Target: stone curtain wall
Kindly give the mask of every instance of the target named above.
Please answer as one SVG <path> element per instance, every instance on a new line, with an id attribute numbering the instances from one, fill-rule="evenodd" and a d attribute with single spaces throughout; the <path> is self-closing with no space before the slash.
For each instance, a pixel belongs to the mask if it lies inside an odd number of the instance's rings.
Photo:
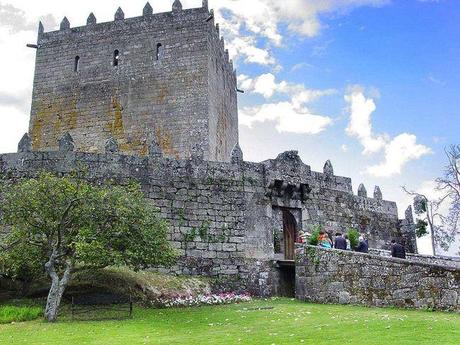
<path id="1" fill-rule="evenodd" d="M 452 267 L 460 269 L 460 258 L 458 257 L 435 256 L 414 254 L 408 253 L 406 256 L 408 261 L 412 261 L 416 262 L 434 264 L 436 265 Z M 388 250 L 375 249 L 371 248 L 368 253 L 372 254 L 387 257 L 391 257 L 391 252 Z"/>
<path id="2" fill-rule="evenodd" d="M 59 137 L 70 131 L 79 152 L 103 152 L 106 140 L 113 137 L 117 140 L 121 152 L 144 156 L 148 151 L 149 141 L 155 139 L 165 156 L 177 158 L 188 158 L 193 152 L 202 152 L 207 159 L 219 161 L 229 161 L 231 151 L 237 142 L 236 76 L 222 45 L 215 49 L 216 31 L 213 20 L 206 21 L 211 16 L 206 4 L 201 8 L 182 10 L 177 8 L 172 12 L 153 14 L 150 8 L 145 8 L 143 16 L 125 19 L 122 10 L 117 11 L 114 22 L 96 23 L 95 17 L 89 16 L 87 26 L 72 28 L 65 19 L 59 31 L 45 32 L 41 28 L 38 37 L 33 97 L 29 130 L 34 149 L 43 151 L 57 149 Z M 225 88 L 214 88 L 216 76 L 208 71 L 210 59 L 219 63 L 219 87 L 225 79 Z M 114 53 L 118 50 L 118 66 L 114 66 Z M 157 44 L 161 45 L 157 61 Z M 78 72 L 74 67 L 78 56 Z"/>
<path id="3" fill-rule="evenodd" d="M 393 239 L 405 244 L 408 252 L 417 252 L 415 232 L 412 219 L 399 220 L 397 206 L 395 202 L 384 200 L 379 187 L 375 188 L 380 192 L 369 195 L 362 189 L 358 196 L 353 194 L 352 182 L 350 178 L 334 175 L 332 164 L 326 161 L 323 173 L 311 171 L 310 167 L 302 163 L 297 154 L 289 152 L 281 154 L 277 159 L 265 161 L 267 181 L 282 180 L 290 184 L 307 183 L 311 190 L 307 200 L 303 203 L 287 201 L 282 198 L 272 198 L 272 203 L 277 206 L 302 209 L 302 227 L 304 231 L 311 232 L 313 225 L 320 224 L 327 231 L 332 234 L 339 232 L 344 233 L 351 228 L 355 228 L 367 237 L 370 247 L 375 248 L 386 249 Z"/>
<path id="4" fill-rule="evenodd" d="M 460 311 L 460 269 L 430 264 L 412 262 L 405 260 L 345 251 L 323 249 L 309 246 L 300 247 L 296 265 L 296 298 L 303 300 L 321 303 L 359 304 L 371 306 L 390 306 Z"/>
<path id="5" fill-rule="evenodd" d="M 268 263 L 273 244 L 268 242 L 266 234 L 270 232 L 264 206 L 259 206 L 264 194 L 264 184 L 262 170 L 250 163 L 231 164 L 204 161 L 197 158 L 186 160 L 167 159 L 159 157 L 140 157 L 115 154 L 96 154 L 55 151 L 57 152 L 29 152 L 17 154 L 0 155 L 0 178 L 5 182 L 11 182 L 23 178 L 36 176 L 40 171 L 49 171 L 61 174 L 80 172 L 82 177 L 91 181 L 99 182 L 111 180 L 121 184 L 131 180 L 140 182 L 148 200 L 158 207 L 161 217 L 169 221 L 171 225 L 169 239 L 181 256 L 178 264 L 164 271 L 180 274 L 202 275 L 218 277 L 234 282 L 238 287 L 249 289 L 252 293 L 268 295 L 270 283 L 270 269 Z M 258 243 L 260 248 L 247 243 Z"/>
<path id="6" fill-rule="evenodd" d="M 330 220 L 338 223 L 343 219 L 351 224 L 358 223 L 360 215 L 364 212 L 370 215 L 375 229 L 369 241 L 378 243 L 378 236 L 388 236 L 388 228 L 396 232 L 397 215 L 385 208 L 393 203 L 354 196 L 351 191 L 351 180 L 348 190 L 341 181 L 350 181 L 342 177 L 329 176 L 327 184 L 317 185 L 319 173 L 311 172 L 310 167 L 297 160 L 286 159 L 287 154 L 269 162 L 253 163 L 235 159 L 233 164 L 205 161 L 195 156 L 188 160 L 181 160 L 165 158 L 155 152 L 146 157 L 130 156 L 114 153 L 101 154 L 73 152 L 71 139 L 68 135 L 61 142 L 61 151 L 47 152 L 30 152 L 29 140 L 26 135 L 21 142 L 20 153 L 0 155 L 0 178 L 7 182 L 34 176 L 44 170 L 60 174 L 80 172 L 82 177 L 94 181 L 114 180 L 117 184 L 132 180 L 139 181 L 149 201 L 159 208 L 161 216 L 171 223 L 170 239 L 181 255 L 178 264 L 168 270 L 175 273 L 213 276 L 235 281 L 255 294 L 270 295 L 277 276 L 271 261 L 275 259 L 274 246 L 274 232 L 277 227 L 277 207 L 291 207 L 300 226 L 305 227 L 309 224 Z M 302 201 L 302 197 L 289 194 L 282 196 L 273 193 L 269 196 L 271 181 L 279 178 L 294 184 L 309 185 L 313 194 Z M 328 195 L 328 202 L 319 200 L 313 192 L 320 189 L 324 195 Z M 348 204 L 337 203 L 344 198 L 348 200 Z M 339 212 L 347 212 L 347 219 Z M 374 205 L 384 205 L 378 210 Z"/>

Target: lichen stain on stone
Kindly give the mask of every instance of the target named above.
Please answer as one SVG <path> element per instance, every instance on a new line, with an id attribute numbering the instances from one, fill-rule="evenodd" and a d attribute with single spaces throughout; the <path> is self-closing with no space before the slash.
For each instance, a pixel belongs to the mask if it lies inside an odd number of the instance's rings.
<path id="1" fill-rule="evenodd" d="M 45 147 L 57 145 L 57 141 L 64 133 L 76 128 L 78 116 L 77 105 L 78 95 L 69 101 L 62 99 L 58 99 L 47 102 L 42 102 L 38 105 L 36 114 L 30 128 L 30 133 L 32 140 L 32 148 L 36 151 Z"/>
<path id="2" fill-rule="evenodd" d="M 168 90 L 164 87 L 160 89 L 158 94 L 155 98 L 156 103 L 161 104 L 163 104 L 166 98 L 169 94 Z"/>
<path id="3" fill-rule="evenodd" d="M 215 154 L 217 160 L 225 155 L 229 152 L 228 145 L 227 136 L 229 125 L 230 127 L 229 121 L 229 117 L 221 110 L 218 115 L 217 127 L 216 132 L 217 130 L 217 146 Z"/>
<path id="4" fill-rule="evenodd" d="M 158 143 L 161 149 L 164 154 L 171 155 L 179 159 L 179 153 L 174 148 L 171 134 L 166 132 L 167 131 L 163 130 L 159 127 L 158 126 L 155 130 L 155 135 Z"/>
<path id="5" fill-rule="evenodd" d="M 120 103 L 116 98 L 112 98 L 112 109 L 111 113 L 113 117 L 113 121 L 111 125 L 111 133 L 115 138 L 120 139 L 124 139 L 124 129 L 122 113 L 123 108 L 122 107 Z"/>
<path id="6" fill-rule="evenodd" d="M 72 110 L 69 114 L 69 116 L 66 122 L 69 129 L 74 129 L 77 127 L 77 123 L 78 113 L 76 110 Z"/>
<path id="7" fill-rule="evenodd" d="M 148 153 L 148 144 L 145 140 L 142 144 L 142 146 L 139 152 L 139 155 L 142 156 L 146 156 Z"/>
<path id="8" fill-rule="evenodd" d="M 62 129 L 62 118 L 60 114 L 56 114 L 55 116 L 54 125 L 54 132 L 56 133 L 60 133 Z"/>
<path id="9" fill-rule="evenodd" d="M 31 125 L 30 135 L 32 139 L 32 146 L 33 150 L 37 150 L 41 148 L 42 144 L 43 134 L 43 126 L 42 119 L 37 116 L 33 122 L 32 127 Z"/>
<path id="10" fill-rule="evenodd" d="M 32 139 L 32 148 L 35 150 L 39 150 L 48 144 L 44 142 L 45 136 L 45 132 L 48 130 L 52 136 L 55 132 L 49 130 L 46 126 L 49 126 L 50 122 L 50 117 L 51 119 L 53 112 L 53 105 L 48 105 L 41 103 L 38 107 L 30 129 L 30 135 Z M 47 137 L 48 141 L 52 138 L 48 138 Z"/>
<path id="11" fill-rule="evenodd" d="M 130 141 L 125 140 L 119 143 L 119 150 L 122 152 L 127 152 L 131 153 L 136 152 L 141 152 L 143 148 L 143 143 L 141 140 L 137 139 Z"/>
<path id="12" fill-rule="evenodd" d="M 77 108 L 77 104 L 79 97 L 79 95 L 75 95 L 69 103 L 68 105 L 62 104 L 60 106 L 60 110 L 63 114 L 60 118 L 61 125 L 65 127 L 63 132 L 67 132 L 76 128 L 77 126 L 78 112 Z M 62 134 L 62 131 L 58 131 L 59 134 Z"/>

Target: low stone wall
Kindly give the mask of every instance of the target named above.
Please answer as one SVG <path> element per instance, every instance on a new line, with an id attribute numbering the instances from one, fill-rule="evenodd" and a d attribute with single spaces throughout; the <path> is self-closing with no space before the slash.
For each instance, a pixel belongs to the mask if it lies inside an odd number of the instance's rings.
<path id="1" fill-rule="evenodd" d="M 306 246 L 298 249 L 296 264 L 296 298 L 319 303 L 359 304 L 370 306 L 391 306 L 417 308 L 430 308 L 440 310 L 460 311 L 460 269 L 456 268 L 385 257 L 375 255 Z"/>
<path id="2" fill-rule="evenodd" d="M 460 269 L 460 258 L 456 257 L 436 256 L 429 255 L 413 254 L 407 253 L 407 260 L 410 261 L 422 263 L 436 264 L 436 265 L 452 267 Z M 387 257 L 391 257 L 391 252 L 387 250 L 375 249 L 369 249 L 369 253 L 372 254 Z"/>

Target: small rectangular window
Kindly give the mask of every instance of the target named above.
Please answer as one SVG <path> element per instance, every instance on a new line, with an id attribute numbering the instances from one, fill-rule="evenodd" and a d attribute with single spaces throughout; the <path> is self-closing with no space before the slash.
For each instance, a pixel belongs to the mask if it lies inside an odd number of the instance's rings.
<path id="1" fill-rule="evenodd" d="M 75 57 L 74 66 L 74 72 L 78 72 L 80 67 L 80 57 L 78 56 Z"/>
<path id="2" fill-rule="evenodd" d="M 113 59 L 113 65 L 114 67 L 118 66 L 119 62 L 119 50 L 115 50 L 114 52 Z"/>
<path id="3" fill-rule="evenodd" d="M 156 46 L 156 61 L 158 61 L 162 58 L 163 52 L 163 47 L 161 43 L 158 43 Z"/>

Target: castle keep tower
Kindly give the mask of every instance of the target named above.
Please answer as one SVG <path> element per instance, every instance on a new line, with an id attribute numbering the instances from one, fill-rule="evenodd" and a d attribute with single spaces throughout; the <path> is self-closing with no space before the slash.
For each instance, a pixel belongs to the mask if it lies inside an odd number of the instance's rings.
<path id="1" fill-rule="evenodd" d="M 173 5 L 172 12 L 153 14 L 152 7 L 147 3 L 140 17 L 125 19 L 122 9 L 118 8 L 113 22 L 97 24 L 95 15 L 90 14 L 85 27 L 70 28 L 69 20 L 64 18 L 58 31 L 45 32 L 41 23 L 39 27 L 33 95 L 29 132 L 34 150 L 44 151 L 57 149 L 59 139 L 67 132 L 71 134 L 77 150 L 87 152 L 103 152 L 107 141 L 116 142 L 121 153 L 145 155 L 153 141 L 166 157 L 187 158 L 194 154 L 203 155 L 206 160 L 229 161 L 232 150 L 238 141 L 238 123 L 236 85 L 236 75 L 213 17 L 205 0 L 201 8 L 183 10 L 180 1 L 176 0 Z"/>

